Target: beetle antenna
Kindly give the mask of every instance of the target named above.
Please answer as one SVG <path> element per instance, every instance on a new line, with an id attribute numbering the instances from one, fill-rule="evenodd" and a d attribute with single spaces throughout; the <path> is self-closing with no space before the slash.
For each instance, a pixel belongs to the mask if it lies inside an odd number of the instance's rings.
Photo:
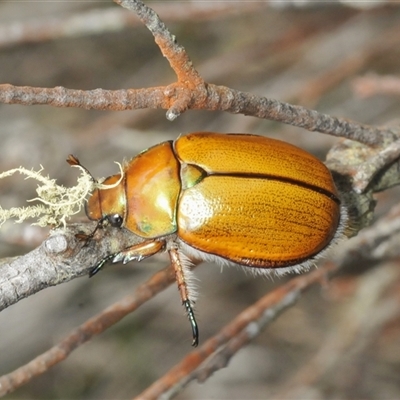
<path id="1" fill-rule="evenodd" d="M 199 342 L 199 331 L 197 323 L 195 317 L 193 309 L 191 305 L 190 300 L 184 300 L 183 304 L 185 308 L 191 325 L 193 337 L 192 344 L 193 347 L 197 347 Z"/>
<path id="2" fill-rule="evenodd" d="M 71 154 L 69 154 L 66 160 L 67 162 L 70 166 L 74 166 L 82 168 L 91 178 L 93 182 L 97 182 L 96 180 L 87 168 L 82 165 L 77 157 Z"/>

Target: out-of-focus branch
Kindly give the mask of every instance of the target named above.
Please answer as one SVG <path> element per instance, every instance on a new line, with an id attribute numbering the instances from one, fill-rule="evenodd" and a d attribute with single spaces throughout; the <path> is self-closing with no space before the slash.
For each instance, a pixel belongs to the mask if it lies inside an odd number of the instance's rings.
<path id="1" fill-rule="evenodd" d="M 397 76 L 379 76 L 375 74 L 368 74 L 368 75 L 354 79 L 352 85 L 355 92 L 359 97 L 366 98 L 375 95 L 379 94 L 392 95 L 400 96 L 400 78 Z"/>
<path id="2" fill-rule="evenodd" d="M 310 396 L 306 393 L 311 389 L 314 394 L 318 384 L 328 375 L 332 376 L 341 371 L 341 373 L 352 373 L 349 369 L 349 365 L 354 365 L 351 361 L 360 356 L 364 350 L 373 344 L 382 331 L 389 323 L 397 321 L 400 315 L 400 297 L 392 294 L 397 291 L 400 275 L 399 262 L 383 265 L 360 278 L 355 293 L 342 318 L 326 336 L 324 343 L 312 359 L 307 363 L 286 383 L 282 387 L 274 397 L 274 399 L 294 398 L 306 398 Z"/>
<path id="3" fill-rule="evenodd" d="M 169 399 L 191 381 L 195 379 L 203 382 L 216 371 L 225 367 L 237 351 L 260 334 L 270 322 L 274 320 L 282 311 L 296 303 L 301 293 L 322 279 L 331 271 L 338 267 L 328 262 L 323 267 L 308 274 L 297 277 L 269 293 L 241 313 L 230 323 L 198 349 L 191 353 L 165 375 L 150 386 L 135 399 L 155 399 L 165 394 Z"/>
<path id="4" fill-rule="evenodd" d="M 140 25 L 136 16 L 118 8 L 92 10 L 62 17 L 45 18 L 5 24 L 0 24 L 0 48 L 29 43 L 35 43 L 69 37 L 76 37 L 116 31 Z M 258 9 L 267 7 L 265 3 L 259 2 L 250 2 L 236 3 L 234 8 L 230 3 L 213 2 L 207 3 L 188 2 L 183 8 L 180 3 L 170 2 L 159 2 L 153 5 L 159 14 L 163 15 L 164 20 L 174 22 L 191 19 L 200 20 L 221 18 L 221 15 L 226 16 L 232 13 L 239 13 L 253 12 Z"/>
<path id="5" fill-rule="evenodd" d="M 71 352 L 94 336 L 99 334 L 122 319 L 124 317 L 135 310 L 142 304 L 170 285 L 176 279 L 172 268 L 168 267 L 153 275 L 150 279 L 138 287 L 133 295 L 127 296 L 90 319 L 70 333 L 67 337 L 50 349 L 25 365 L 6 375 L 0 377 L 0 396 L 3 396 L 15 390 L 37 376 L 44 373 L 50 368 L 67 358 Z"/>

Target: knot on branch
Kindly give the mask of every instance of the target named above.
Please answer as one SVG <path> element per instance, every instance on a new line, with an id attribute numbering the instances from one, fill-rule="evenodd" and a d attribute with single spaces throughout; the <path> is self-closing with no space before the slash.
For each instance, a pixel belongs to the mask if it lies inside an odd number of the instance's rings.
<path id="1" fill-rule="evenodd" d="M 205 109 L 205 104 L 206 104 L 208 95 L 207 84 L 204 80 L 198 81 L 194 82 L 190 81 L 179 81 L 166 87 L 164 94 L 167 99 L 169 106 L 166 117 L 169 121 L 173 121 L 182 113 L 189 109 Z"/>

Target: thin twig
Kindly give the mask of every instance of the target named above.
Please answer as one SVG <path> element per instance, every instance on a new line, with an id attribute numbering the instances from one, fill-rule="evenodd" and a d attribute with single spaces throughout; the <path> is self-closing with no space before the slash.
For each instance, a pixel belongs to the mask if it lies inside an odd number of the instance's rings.
<path id="1" fill-rule="evenodd" d="M 192 85 L 195 87 L 199 84 L 204 84 L 203 80 L 193 66 L 191 61 L 184 48 L 180 45 L 178 43 L 175 36 L 171 34 L 156 12 L 141 1 L 131 0 L 114 0 L 114 2 L 136 13 L 139 18 L 146 26 L 154 36 L 155 40 L 163 55 L 169 62 L 172 68 L 177 75 L 179 83 L 181 82 Z"/>

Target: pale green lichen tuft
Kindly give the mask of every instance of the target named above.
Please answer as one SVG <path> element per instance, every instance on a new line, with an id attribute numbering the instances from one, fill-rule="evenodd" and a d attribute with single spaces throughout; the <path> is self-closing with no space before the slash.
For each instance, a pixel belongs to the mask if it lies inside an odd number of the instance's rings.
<path id="1" fill-rule="evenodd" d="M 56 184 L 56 180 L 42 175 L 43 167 L 38 171 L 31 170 L 21 167 L 0 173 L 0 179 L 19 173 L 26 176 L 26 179 L 35 179 L 40 183 L 36 189 L 38 197 L 27 201 L 40 203 L 23 207 L 14 207 L 10 209 L 3 209 L 0 204 L 0 227 L 6 220 L 15 219 L 15 222 L 20 223 L 28 219 L 34 219 L 33 225 L 38 225 L 43 227 L 49 225 L 55 226 L 66 225 L 66 221 L 72 216 L 80 212 L 86 200 L 88 194 L 92 192 L 96 185 L 92 178 L 84 168 L 78 165 L 73 166 L 80 168 L 81 174 L 77 180 L 77 185 L 69 188 Z"/>

